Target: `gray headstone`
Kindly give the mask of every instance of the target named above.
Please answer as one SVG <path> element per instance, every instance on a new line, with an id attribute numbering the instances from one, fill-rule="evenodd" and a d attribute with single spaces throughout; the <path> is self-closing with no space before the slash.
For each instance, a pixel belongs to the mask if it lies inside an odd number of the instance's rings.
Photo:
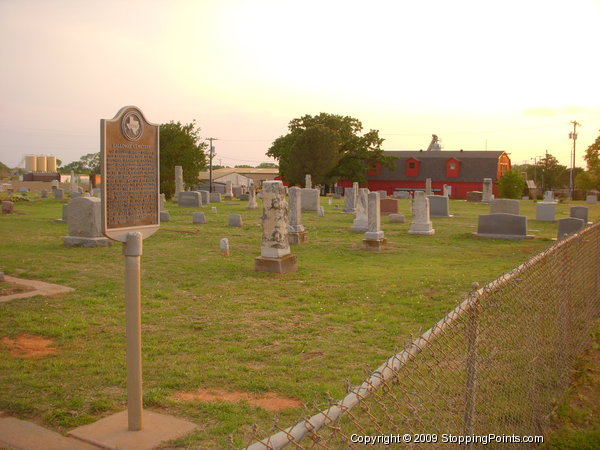
<path id="1" fill-rule="evenodd" d="M 71 200 L 67 206 L 67 217 L 69 233 L 70 236 L 91 237 L 102 237 L 101 206 L 101 200 L 93 197 L 78 197 Z"/>
<path id="2" fill-rule="evenodd" d="M 48 198 L 48 191 L 44 189 L 44 190 L 41 191 L 41 198 L 45 199 Z"/>
<path id="3" fill-rule="evenodd" d="M 178 203 L 180 207 L 202 207 L 202 200 L 200 192 L 194 191 L 185 191 L 179 193 Z"/>
<path id="4" fill-rule="evenodd" d="M 491 178 L 484 178 L 483 180 L 482 193 L 482 200 L 480 201 L 487 203 L 491 202 L 493 199 L 493 187 L 492 183 L 493 183 Z"/>
<path id="5" fill-rule="evenodd" d="M 450 217 L 449 210 L 449 200 L 447 196 L 431 195 L 427 197 L 429 201 L 430 217 Z"/>
<path id="6" fill-rule="evenodd" d="M 18 192 L 22 193 L 26 193 L 29 192 L 29 188 L 24 186 L 22 186 L 18 188 Z"/>
<path id="7" fill-rule="evenodd" d="M 240 186 L 234 186 L 232 189 L 233 195 L 234 197 L 240 199 L 241 201 L 241 198 L 240 198 L 243 192 L 242 187 Z"/>
<path id="8" fill-rule="evenodd" d="M 560 240 L 564 239 L 567 235 L 579 232 L 585 227 L 585 223 L 582 219 L 573 217 L 558 219 L 558 228 L 557 239 Z"/>
<path id="9" fill-rule="evenodd" d="M 536 205 L 536 220 L 541 221 L 546 221 L 555 222 L 555 217 L 556 203 L 548 203 L 538 202 Z"/>
<path id="10" fill-rule="evenodd" d="M 354 188 L 345 188 L 344 193 L 344 207 L 343 211 L 346 212 L 354 212 L 355 210 L 356 205 L 356 201 L 358 193 L 356 192 L 355 192 Z"/>
<path id="11" fill-rule="evenodd" d="M 432 227 L 432 222 L 430 221 L 429 200 L 423 191 L 416 191 L 413 201 L 412 208 L 412 220 L 408 232 L 409 234 L 430 235 L 435 234 L 435 230 Z"/>
<path id="12" fill-rule="evenodd" d="M 425 187 L 425 195 L 428 196 L 433 195 L 432 184 L 432 179 L 430 178 L 426 178 Z"/>
<path id="13" fill-rule="evenodd" d="M 85 197 L 81 196 L 73 199 L 69 202 L 67 211 L 69 236 L 63 237 L 63 243 L 68 246 L 77 247 L 104 247 L 112 245 L 112 241 L 102 235 L 101 209 L 101 200 L 94 197 Z"/>
<path id="14" fill-rule="evenodd" d="M 301 190 L 301 211 L 313 211 L 317 212 L 320 205 L 320 193 L 319 189 L 309 189 L 305 188 Z"/>
<path id="15" fill-rule="evenodd" d="M 368 229 L 364 235 L 366 240 L 379 240 L 384 239 L 384 233 L 380 227 L 380 200 L 378 192 L 370 192 L 368 195 L 368 202 L 367 206 L 368 210 Z"/>
<path id="16" fill-rule="evenodd" d="M 242 227 L 243 223 L 241 215 L 237 214 L 229 214 L 228 219 L 228 225 L 232 227 Z"/>
<path id="17" fill-rule="evenodd" d="M 170 215 L 168 211 L 160 211 L 160 222 L 169 222 L 170 220 Z"/>
<path id="18" fill-rule="evenodd" d="M 62 209 L 62 221 L 64 222 L 68 222 L 68 216 L 69 204 L 63 204 Z"/>
<path id="19" fill-rule="evenodd" d="M 60 188 L 58 188 L 54 190 L 53 193 L 55 199 L 63 199 L 64 197 L 64 190 Z"/>
<path id="20" fill-rule="evenodd" d="M 489 238 L 506 239 L 524 239 L 533 237 L 527 235 L 527 218 L 524 216 L 502 213 L 494 213 L 496 214 L 479 215 L 477 236 Z"/>
<path id="21" fill-rule="evenodd" d="M 210 203 L 210 192 L 205 190 L 200 190 L 201 198 L 203 206 L 204 205 L 206 205 Z"/>
<path id="22" fill-rule="evenodd" d="M 301 194 L 302 189 L 297 187 L 291 187 L 288 192 L 289 196 L 288 201 L 289 209 L 289 213 L 288 232 L 296 233 L 300 233 L 306 231 L 302 223 Z"/>
<path id="23" fill-rule="evenodd" d="M 388 216 L 390 224 L 391 223 L 404 223 L 405 221 L 405 216 L 402 214 L 391 214 Z"/>
<path id="24" fill-rule="evenodd" d="M 211 192 L 210 195 L 210 203 L 220 203 L 221 201 L 221 194 L 217 192 Z"/>
<path id="25" fill-rule="evenodd" d="M 325 211 L 323 206 L 319 206 L 318 209 L 317 213 L 318 217 L 324 217 L 325 215 Z"/>
<path id="26" fill-rule="evenodd" d="M 588 222 L 588 208 L 583 206 L 574 206 L 570 208 L 570 217 L 573 217 L 578 218 L 583 220 L 586 225 Z"/>
<path id="27" fill-rule="evenodd" d="M 369 188 L 361 188 L 359 190 L 355 206 L 355 218 L 352 227 L 352 231 L 359 232 L 366 232 L 368 229 L 368 202 Z"/>
<path id="28" fill-rule="evenodd" d="M 544 194 L 543 198 L 543 202 L 548 203 L 556 203 L 553 191 L 545 191 Z"/>
<path id="29" fill-rule="evenodd" d="M 161 193 L 159 197 L 159 211 L 163 211 L 166 210 L 166 198 L 165 194 Z"/>
<path id="30" fill-rule="evenodd" d="M 5 214 L 13 214 L 14 210 L 14 204 L 12 201 L 8 201 L 4 200 L 3 202 L 2 200 L 2 213 Z"/>
<path id="31" fill-rule="evenodd" d="M 520 205 L 518 200 L 512 199 L 495 199 L 490 202 L 490 214 L 504 213 L 507 214 L 520 215 Z"/>
<path id="32" fill-rule="evenodd" d="M 598 198 L 596 194 L 588 194 L 586 198 L 586 203 L 591 204 L 597 204 L 598 200 Z"/>
<path id="33" fill-rule="evenodd" d="M 206 218 L 204 214 L 204 212 L 194 212 L 192 216 L 192 223 L 195 224 L 205 224 L 206 222 Z"/>
<path id="34" fill-rule="evenodd" d="M 466 195 L 466 201 L 469 202 L 482 202 L 483 195 L 482 192 L 478 191 L 468 191 Z"/>
<path id="35" fill-rule="evenodd" d="M 407 191 L 396 191 L 393 196 L 394 197 L 400 199 L 410 199 L 410 193 Z"/>
<path id="36" fill-rule="evenodd" d="M 380 190 L 378 191 L 380 195 L 380 199 L 386 199 L 387 197 L 387 191 L 385 190 Z"/>

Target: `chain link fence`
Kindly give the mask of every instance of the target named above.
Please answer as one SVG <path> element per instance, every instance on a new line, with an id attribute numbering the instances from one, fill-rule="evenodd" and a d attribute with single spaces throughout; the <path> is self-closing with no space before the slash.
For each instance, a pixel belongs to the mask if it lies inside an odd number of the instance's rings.
<path id="1" fill-rule="evenodd" d="M 283 429 L 276 422 L 272 430 L 253 429 L 245 439 L 250 450 L 278 449 L 288 445 L 292 448 L 364 448 L 365 443 L 379 447 L 387 446 L 437 448 L 452 443 L 461 444 L 459 436 L 528 436 L 543 435 L 551 416 L 569 384 L 571 370 L 577 357 L 589 345 L 600 314 L 600 221 L 578 234 L 561 241 L 517 268 L 480 289 L 474 288 L 469 297 L 430 329 L 385 362 L 359 386 L 348 386 L 348 395 L 340 401 L 330 401 L 330 406 L 313 416 L 307 416 L 291 427 Z M 507 448 L 524 445 L 490 440 L 491 447 Z"/>

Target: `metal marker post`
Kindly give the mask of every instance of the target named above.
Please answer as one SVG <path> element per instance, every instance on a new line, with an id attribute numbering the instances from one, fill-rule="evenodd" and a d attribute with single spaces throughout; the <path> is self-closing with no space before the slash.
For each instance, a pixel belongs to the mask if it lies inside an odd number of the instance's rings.
<path id="1" fill-rule="evenodd" d="M 142 374 L 141 351 L 141 306 L 140 283 L 140 258 L 142 254 L 142 234 L 138 232 L 131 232 L 127 234 L 127 239 L 123 246 L 123 252 L 125 256 L 125 290 L 126 312 L 126 349 L 127 371 L 128 417 L 128 431 L 138 431 L 142 429 Z"/>

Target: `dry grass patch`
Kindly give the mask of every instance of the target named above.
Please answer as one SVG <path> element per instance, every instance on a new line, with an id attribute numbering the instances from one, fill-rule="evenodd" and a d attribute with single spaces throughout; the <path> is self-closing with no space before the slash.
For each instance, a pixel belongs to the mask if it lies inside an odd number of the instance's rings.
<path id="1" fill-rule="evenodd" d="M 233 391 L 228 391 L 221 389 L 200 389 L 194 392 L 182 392 L 174 394 L 173 397 L 177 401 L 189 403 L 204 402 L 224 402 L 235 403 L 243 401 L 251 405 L 256 406 L 268 411 L 277 411 L 292 408 L 298 408 L 302 406 L 302 402 L 296 399 L 281 397 L 274 393 L 270 392 L 260 395 L 245 392 Z"/>
<path id="2" fill-rule="evenodd" d="M 7 348 L 11 356 L 21 358 L 37 358 L 46 356 L 52 354 L 57 354 L 58 350 L 54 347 L 51 347 L 53 340 L 38 336 L 26 334 L 19 334 L 14 340 L 4 336 L 0 341 L 3 346 Z"/>

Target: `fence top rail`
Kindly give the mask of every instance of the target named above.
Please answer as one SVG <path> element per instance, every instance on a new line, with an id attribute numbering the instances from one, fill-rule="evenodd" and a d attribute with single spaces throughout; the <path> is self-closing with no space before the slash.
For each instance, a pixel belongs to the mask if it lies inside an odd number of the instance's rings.
<path id="1" fill-rule="evenodd" d="M 384 383 L 392 379 L 400 368 L 414 358 L 434 340 L 441 335 L 458 319 L 479 303 L 481 298 L 515 279 L 524 271 L 548 257 L 563 247 L 572 245 L 574 241 L 581 239 L 600 226 L 600 220 L 578 233 L 571 235 L 531 258 L 507 273 L 490 282 L 478 289 L 474 289 L 469 296 L 433 326 L 416 339 L 403 350 L 390 357 L 374 371 L 370 375 L 360 386 L 354 388 L 341 400 L 333 404 L 328 408 L 288 428 L 270 436 L 247 447 L 247 450 L 280 449 L 292 442 L 298 442 L 306 435 L 334 422 L 355 406 L 362 400 Z"/>

